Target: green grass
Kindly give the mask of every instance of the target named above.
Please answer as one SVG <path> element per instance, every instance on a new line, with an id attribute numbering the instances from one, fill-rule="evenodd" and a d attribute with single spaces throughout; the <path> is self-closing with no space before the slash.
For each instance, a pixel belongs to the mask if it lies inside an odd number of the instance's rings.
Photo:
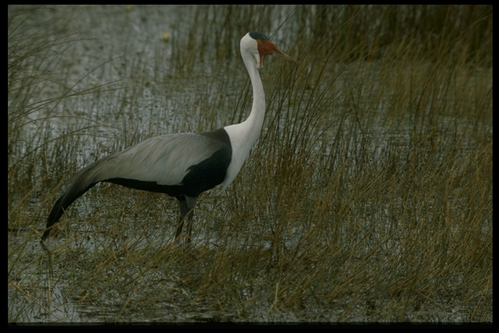
<path id="1" fill-rule="evenodd" d="M 492 322 L 492 11 L 490 6 L 300 6 L 92 7 L 43 7 L 10 6 L 9 10 L 8 161 L 8 276 L 8 322 L 104 321 L 109 322 L 233 321 L 350 322 Z M 261 71 L 268 107 L 263 133 L 235 181 L 225 192 L 213 190 L 204 194 L 196 207 L 192 247 L 171 247 L 177 213 L 175 199 L 107 184 L 93 188 L 66 212 L 47 242 L 52 251 L 51 264 L 38 244 L 49 211 L 74 173 L 91 162 L 155 135 L 185 131 L 204 131 L 244 120 L 250 110 L 251 88 L 238 51 L 239 39 L 250 29 L 272 35 L 279 48 L 300 61 L 297 66 L 270 58 Z M 166 31 L 172 38 L 161 39 Z"/>

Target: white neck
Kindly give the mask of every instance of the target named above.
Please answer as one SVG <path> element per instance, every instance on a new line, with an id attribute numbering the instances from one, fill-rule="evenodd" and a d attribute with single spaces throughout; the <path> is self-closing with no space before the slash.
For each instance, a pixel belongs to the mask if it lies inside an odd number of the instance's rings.
<path id="1" fill-rule="evenodd" d="M 248 71 L 252 85 L 253 93 L 253 99 L 251 112 L 248 118 L 243 122 L 239 124 L 233 125 L 237 130 L 239 132 L 234 133 L 234 137 L 241 139 L 244 146 L 248 146 L 246 154 L 247 155 L 259 136 L 263 125 L 265 114 L 265 96 L 262 82 L 258 71 L 256 67 L 256 63 L 254 58 L 251 54 L 246 57 L 242 57 Z"/>
<path id="2" fill-rule="evenodd" d="M 250 151 L 260 134 L 263 124 L 265 113 L 265 96 L 261 79 L 257 67 L 256 57 L 241 46 L 241 54 L 251 80 L 253 92 L 253 100 L 251 112 L 248 118 L 242 123 L 226 126 L 225 129 L 228 134 L 231 141 L 232 149 L 232 160 L 227 170 L 226 178 L 221 185 L 225 188 L 234 180 L 247 157 Z"/>

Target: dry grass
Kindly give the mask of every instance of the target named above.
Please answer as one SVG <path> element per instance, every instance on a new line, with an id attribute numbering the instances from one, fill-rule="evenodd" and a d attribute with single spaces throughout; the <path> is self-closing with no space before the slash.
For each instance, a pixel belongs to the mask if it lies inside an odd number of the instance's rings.
<path id="1" fill-rule="evenodd" d="M 8 263 L 9 322 L 99 321 L 112 322 L 230 321 L 421 322 L 492 322 L 492 11 L 490 6 L 329 6 L 282 7 L 227 6 L 179 8 L 87 7 L 80 9 L 76 27 L 70 23 L 72 8 L 26 7 L 9 7 L 9 48 L 8 199 L 9 232 Z M 193 245 L 188 249 L 171 247 L 176 215 L 175 201 L 159 195 L 108 185 L 97 186 L 70 208 L 47 243 L 52 249 L 51 267 L 38 242 L 50 208 L 71 175 L 86 164 L 153 135 L 169 132 L 208 130 L 245 119 L 249 111 L 252 93 L 237 51 L 239 39 L 252 26 L 269 35 L 277 29 L 275 44 L 301 62 L 297 67 L 271 58 L 262 71 L 268 110 L 262 136 L 235 182 L 223 194 L 215 190 L 204 194 L 196 210 Z M 152 34 L 157 17 L 171 12 L 182 13 L 172 24 L 171 39 L 161 41 L 159 30 Z M 103 14 L 109 27 L 90 28 Z M 114 30 L 116 25 L 123 27 L 118 36 Z"/>

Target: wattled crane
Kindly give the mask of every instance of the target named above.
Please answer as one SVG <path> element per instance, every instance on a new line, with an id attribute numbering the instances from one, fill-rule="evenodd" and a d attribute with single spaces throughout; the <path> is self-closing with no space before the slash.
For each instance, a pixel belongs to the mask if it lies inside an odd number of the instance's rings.
<path id="1" fill-rule="evenodd" d="M 164 193 L 177 198 L 179 205 L 179 219 L 175 239 L 179 237 L 186 222 L 187 241 L 190 242 L 193 215 L 192 211 L 200 194 L 218 185 L 225 189 L 235 178 L 260 134 L 265 114 L 265 96 L 258 69 L 263 67 L 265 56 L 274 55 L 293 63 L 297 63 L 294 59 L 280 51 L 264 34 L 257 32 L 249 32 L 240 40 L 240 51 L 251 81 L 253 92 L 252 112 L 244 122 L 224 127 L 210 132 L 169 134 L 151 138 L 112 155 L 101 159 L 79 171 L 74 177 L 71 185 L 55 203 L 49 215 L 42 238 L 42 242 L 48 237 L 53 225 L 58 222 L 65 210 L 78 198 L 99 182 L 108 182 L 135 189 Z"/>

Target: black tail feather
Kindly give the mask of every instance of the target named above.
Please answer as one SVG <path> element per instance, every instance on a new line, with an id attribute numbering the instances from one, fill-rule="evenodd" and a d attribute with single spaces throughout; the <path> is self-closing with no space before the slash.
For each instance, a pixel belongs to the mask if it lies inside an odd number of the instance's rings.
<path id="1" fill-rule="evenodd" d="M 57 201 L 54 205 L 50 213 L 47 221 L 46 228 L 42 236 L 42 242 L 49 236 L 51 228 L 55 223 L 57 223 L 67 208 L 78 198 L 86 192 L 97 183 L 93 183 L 87 186 L 84 181 L 80 178 L 74 183 L 71 186 Z"/>

